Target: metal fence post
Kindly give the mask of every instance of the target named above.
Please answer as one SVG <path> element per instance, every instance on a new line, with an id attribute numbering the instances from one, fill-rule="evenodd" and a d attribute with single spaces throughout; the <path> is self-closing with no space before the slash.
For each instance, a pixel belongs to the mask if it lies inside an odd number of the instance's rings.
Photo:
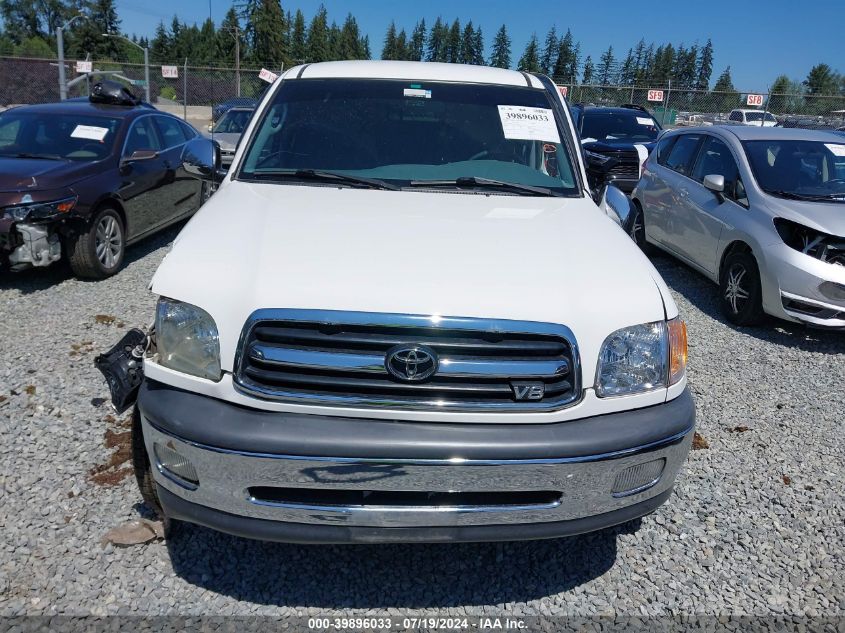
<path id="1" fill-rule="evenodd" d="M 764 107 L 764 112 L 761 121 L 760 127 L 765 127 L 765 121 L 769 106 L 769 101 L 771 96 L 770 87 L 767 87 L 766 99 Z"/>
<path id="2" fill-rule="evenodd" d="M 183 79 L 183 112 L 184 118 L 187 122 L 187 100 L 188 96 L 187 89 L 187 80 L 188 68 L 187 64 L 188 58 L 186 57 L 184 62 Z"/>
<path id="3" fill-rule="evenodd" d="M 58 74 L 60 101 L 66 100 L 67 96 L 66 75 L 65 77 L 63 30 L 61 26 L 57 26 L 56 30 L 58 57 Z"/>

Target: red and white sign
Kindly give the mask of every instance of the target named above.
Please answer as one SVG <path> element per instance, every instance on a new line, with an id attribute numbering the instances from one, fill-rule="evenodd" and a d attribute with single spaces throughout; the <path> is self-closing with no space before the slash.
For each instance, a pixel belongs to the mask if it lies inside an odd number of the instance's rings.
<path id="1" fill-rule="evenodd" d="M 161 74 L 163 78 L 178 78 L 178 66 L 164 66 L 164 64 L 161 68 Z"/>
<path id="2" fill-rule="evenodd" d="M 278 79 L 278 75 L 266 69 L 262 68 L 259 74 L 259 78 L 269 83 L 273 83 Z"/>
<path id="3" fill-rule="evenodd" d="M 568 86 L 564 86 L 558 85 L 557 87 L 561 96 L 566 99 L 568 95 Z"/>
<path id="4" fill-rule="evenodd" d="M 88 73 L 92 72 L 93 68 L 93 63 L 90 61 L 77 61 L 75 64 L 75 69 L 77 73 Z"/>
<path id="5" fill-rule="evenodd" d="M 664 90 L 649 90 L 647 94 L 647 100 L 650 102 L 662 102 L 664 99 Z"/>
<path id="6" fill-rule="evenodd" d="M 755 94 L 749 94 L 747 97 L 747 106 L 759 107 L 763 105 L 764 100 L 763 95 Z"/>

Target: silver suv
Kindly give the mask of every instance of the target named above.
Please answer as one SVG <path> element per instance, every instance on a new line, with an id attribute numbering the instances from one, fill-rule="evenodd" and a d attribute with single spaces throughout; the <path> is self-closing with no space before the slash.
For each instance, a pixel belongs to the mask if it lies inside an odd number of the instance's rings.
<path id="1" fill-rule="evenodd" d="M 645 164 L 643 175 L 632 195 L 637 208 L 636 222 L 631 223 L 632 238 L 645 250 L 655 245 L 690 265 L 720 285 L 721 304 L 728 319 L 739 326 L 759 323 L 765 314 L 822 327 L 845 328 L 845 138 L 830 132 L 794 129 L 715 126 L 670 131 L 663 135 Z"/>

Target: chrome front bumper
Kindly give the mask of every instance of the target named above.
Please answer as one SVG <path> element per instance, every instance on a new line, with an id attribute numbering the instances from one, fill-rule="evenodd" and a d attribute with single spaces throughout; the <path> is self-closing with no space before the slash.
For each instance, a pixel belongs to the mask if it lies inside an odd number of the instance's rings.
<path id="1" fill-rule="evenodd" d="M 669 491 L 690 448 L 693 433 L 667 438 L 656 446 L 635 447 L 626 453 L 555 459 L 475 461 L 310 457 L 237 452 L 184 441 L 155 428 L 148 419 L 142 418 L 144 436 L 157 484 L 174 495 L 192 503 L 238 516 L 284 522 L 392 528 L 403 527 L 474 526 L 567 521 L 613 512 Z M 528 504 L 467 505 L 451 506 L 395 504 L 375 505 L 334 505 L 276 501 L 256 498 L 249 490 L 261 487 L 295 489 L 384 492 L 497 492 L 554 491 L 559 498 Z M 189 459 L 195 470 L 199 484 L 194 486 L 170 474 L 156 459 L 154 447 L 157 442 Z M 630 467 L 662 459 L 666 461 L 661 473 L 643 485 L 613 494 L 618 475 Z"/>
<path id="2" fill-rule="evenodd" d="M 667 499 L 692 442 L 695 412 L 689 390 L 667 403 L 645 408 L 552 424 L 447 424 L 278 413 L 250 409 L 147 380 L 141 386 L 138 402 L 144 439 L 165 515 L 231 533 L 258 539 L 308 543 L 490 541 L 557 537 L 602 529 L 648 514 Z"/>

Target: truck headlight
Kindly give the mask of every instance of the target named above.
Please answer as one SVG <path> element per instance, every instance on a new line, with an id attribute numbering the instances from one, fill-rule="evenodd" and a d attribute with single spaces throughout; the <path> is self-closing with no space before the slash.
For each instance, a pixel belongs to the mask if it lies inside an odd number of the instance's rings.
<path id="1" fill-rule="evenodd" d="M 668 322 L 661 321 L 637 325 L 617 330 L 605 339 L 600 351 L 596 376 L 595 390 L 599 398 L 633 394 L 664 388 L 681 380 L 685 372 L 687 352 L 686 326 L 679 318 Z"/>
<path id="2" fill-rule="evenodd" d="M 156 335 L 156 346 L 160 364 L 171 369 L 195 376 L 219 382 L 221 376 L 219 338 L 216 324 L 208 313 L 196 306 L 161 297 L 157 305 L 155 329 Z"/>

